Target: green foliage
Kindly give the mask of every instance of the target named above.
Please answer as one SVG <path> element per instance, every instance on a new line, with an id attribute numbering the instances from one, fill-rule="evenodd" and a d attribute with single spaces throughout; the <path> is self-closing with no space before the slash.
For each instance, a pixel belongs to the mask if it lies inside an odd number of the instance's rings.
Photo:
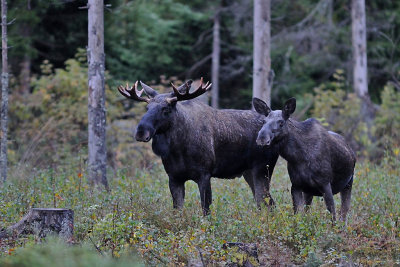
<path id="1" fill-rule="evenodd" d="M 189 4 L 171 0 L 163 1 L 116 1 L 116 7 L 111 14 L 106 14 L 107 21 L 106 32 L 107 67 L 117 79 L 129 79 L 133 81 L 139 79 L 145 81 L 158 79 L 160 75 L 174 76 L 183 72 L 192 64 L 202 58 L 193 53 L 193 46 L 197 39 L 196 33 L 201 32 L 211 25 L 207 20 L 207 15 L 191 9 Z"/>
<path id="2" fill-rule="evenodd" d="M 119 260 L 118 261 L 110 257 L 101 257 L 93 247 L 88 244 L 71 246 L 62 243 L 62 242 L 55 239 L 50 239 L 49 241 L 39 244 L 30 244 L 23 248 L 11 251 L 9 249 L 9 257 L 0 257 L 0 265 L 10 267 L 53 267 L 56 261 L 58 267 L 69 267 L 73 266 L 82 267 L 94 266 L 99 267 L 116 267 L 141 266 L 135 257 L 129 256 L 127 255 Z"/>
<path id="3" fill-rule="evenodd" d="M 398 227 L 400 215 L 400 179 L 399 159 L 395 157 L 386 157 L 379 166 L 365 162 L 357 165 L 353 189 L 352 204 L 347 225 L 339 223 L 332 225 L 330 217 L 321 198 L 316 197 L 309 212 L 293 215 L 290 193 L 290 182 L 284 161 L 279 161 L 272 179 L 272 194 L 277 204 L 275 210 L 257 209 L 250 190 L 243 179 L 227 180 L 213 179 L 213 195 L 212 214 L 206 218 L 202 216 L 196 183 L 187 182 L 185 208 L 181 211 L 173 210 L 167 176 L 159 164 L 150 168 L 131 172 L 127 169 L 118 170 L 110 179 L 111 193 L 90 189 L 78 158 L 58 169 L 32 172 L 29 178 L 12 177 L 0 190 L 0 225 L 6 227 L 16 222 L 32 207 L 47 207 L 72 208 L 75 212 L 75 244 L 86 243 L 93 252 L 95 245 L 104 256 L 97 256 L 107 262 L 109 257 L 122 258 L 134 251 L 146 265 L 182 265 L 194 258 L 202 258 L 209 265 L 222 265 L 244 259 L 233 250 L 225 250 L 221 247 L 227 242 L 257 243 L 260 255 L 269 255 L 260 259 L 262 265 L 306 263 L 313 267 L 318 263 L 336 264 L 350 258 L 354 264 L 369 266 L 379 263 L 391 265 L 399 261 L 400 231 Z M 22 251 L 21 247 L 36 243 L 35 239 L 23 238 L 0 244 L 0 261 L 10 261 Z M 335 196 L 337 211 L 339 208 L 339 197 Z"/>
<path id="4" fill-rule="evenodd" d="M 400 94 L 392 85 L 386 85 L 380 97 L 382 99 L 382 103 L 376 114 L 370 131 L 373 135 L 371 139 L 365 121 L 362 117 L 361 110 L 361 99 L 357 97 L 354 93 L 347 92 L 346 83 L 342 70 L 337 70 L 333 76 L 334 81 L 324 83 L 314 89 L 312 116 L 318 118 L 323 125 L 328 129 L 343 135 L 348 142 L 361 156 L 376 160 L 382 158 L 384 153 L 390 153 L 397 157 L 400 150 L 400 135 L 398 134 L 400 131 Z"/>
<path id="5" fill-rule="evenodd" d="M 348 142 L 352 145 L 352 147 L 359 151 L 367 146 L 371 143 L 367 133 L 367 127 L 361 117 L 360 111 L 361 107 L 361 100 L 357 97 L 355 93 L 350 93 L 346 92 L 345 81 L 342 70 L 336 70 L 333 81 L 331 82 L 324 83 L 314 89 L 315 94 L 314 99 L 314 106 L 312 111 L 312 115 L 321 121 L 322 124 L 328 129 L 343 135 Z"/>
<path id="6" fill-rule="evenodd" d="M 15 137 L 10 155 L 11 162 L 25 163 L 29 162 L 36 166 L 42 164 L 46 166 L 62 159 L 71 152 L 80 150 L 87 141 L 87 67 L 82 58 L 83 51 L 79 50 L 76 58 L 67 60 L 64 68 L 53 69 L 52 65 L 47 60 L 41 65 L 42 75 L 34 78 L 32 82 L 33 92 L 29 95 L 14 93 L 10 101 L 10 134 Z M 109 120 L 116 117 L 122 105 L 117 102 L 117 94 L 106 85 L 106 103 Z"/>
<path id="7" fill-rule="evenodd" d="M 376 117 L 376 136 L 380 139 L 379 141 L 382 146 L 386 148 L 389 152 L 393 153 L 397 156 L 399 155 L 400 143 L 400 92 L 396 90 L 393 86 L 387 85 L 384 89 L 381 96 L 382 100 L 382 105 L 381 105 Z"/>

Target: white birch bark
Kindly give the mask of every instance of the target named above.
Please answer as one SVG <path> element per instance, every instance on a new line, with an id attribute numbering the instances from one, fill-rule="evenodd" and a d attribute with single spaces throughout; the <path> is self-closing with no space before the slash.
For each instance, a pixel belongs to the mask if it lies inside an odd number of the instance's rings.
<path id="1" fill-rule="evenodd" d="M 365 4 L 365 0 L 352 0 L 351 14 L 352 18 L 352 42 L 353 64 L 353 86 L 356 94 L 362 98 L 368 95 L 367 63 L 367 55 L 366 32 L 366 25 Z"/>
<path id="2" fill-rule="evenodd" d="M 254 0 L 254 25 L 253 32 L 254 30 L 253 43 L 253 96 L 264 100 L 270 106 L 272 79 L 271 65 L 270 48 L 271 37 L 270 30 L 270 8 L 271 0 Z"/>
<path id="3" fill-rule="evenodd" d="M 108 184 L 106 174 L 106 121 L 105 98 L 105 65 L 104 42 L 104 4 L 103 0 L 88 0 L 88 62 L 89 66 L 88 71 L 88 145 L 89 154 L 88 163 L 88 177 L 90 182 L 95 185 L 102 184 L 108 190 Z"/>

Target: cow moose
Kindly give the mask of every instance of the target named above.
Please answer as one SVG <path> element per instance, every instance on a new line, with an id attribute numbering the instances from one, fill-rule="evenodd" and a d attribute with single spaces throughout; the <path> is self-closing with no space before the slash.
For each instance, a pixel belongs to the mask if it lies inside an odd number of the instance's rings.
<path id="1" fill-rule="evenodd" d="M 256 142 L 257 134 L 263 123 L 263 116 L 254 111 L 248 110 L 223 110 L 215 109 L 195 99 L 212 88 L 210 83 L 203 84 L 202 78 L 199 86 L 195 91 L 190 92 L 192 81 L 190 80 L 177 88 L 172 84 L 173 92 L 160 94 L 146 84 L 140 82 L 143 89 L 138 91 L 138 81 L 131 87 L 118 86 L 118 90 L 123 96 L 138 101 L 147 102 L 147 111 L 137 126 L 135 137 L 137 141 L 148 142 L 152 139 L 152 148 L 154 153 L 161 157 L 164 168 L 169 177 L 169 186 L 173 201 L 173 208 L 181 209 L 184 203 L 185 189 L 184 185 L 186 181 L 193 180 L 198 184 L 203 214 L 208 215 L 210 206 L 212 202 L 211 177 L 230 179 L 243 175 L 251 189 L 258 207 L 264 202 L 271 207 L 274 203 L 269 192 L 270 178 L 279 155 L 277 149 L 257 146 Z M 148 97 L 142 96 L 143 90 Z"/>
<path id="2" fill-rule="evenodd" d="M 345 221 L 350 205 L 353 176 L 356 159 L 355 154 L 341 135 L 325 129 L 317 120 L 312 118 L 302 122 L 299 122 L 289 117 L 294 113 L 296 106 L 296 99 L 292 98 L 286 101 L 282 110 L 276 110 L 272 111 L 265 102 L 257 98 L 253 98 L 253 104 L 256 111 L 264 116 L 264 124 L 258 134 L 256 142 L 261 146 L 267 146 L 274 145 L 278 147 L 279 153 L 287 162 L 288 171 L 292 185 L 291 192 L 293 203 L 295 213 L 304 207 L 304 201 L 308 208 L 312 202 L 313 196 L 323 196 L 327 209 L 332 215 L 333 222 L 336 220 L 336 216 L 333 195 L 340 192 L 341 198 L 341 209 L 340 214 L 341 220 Z"/>

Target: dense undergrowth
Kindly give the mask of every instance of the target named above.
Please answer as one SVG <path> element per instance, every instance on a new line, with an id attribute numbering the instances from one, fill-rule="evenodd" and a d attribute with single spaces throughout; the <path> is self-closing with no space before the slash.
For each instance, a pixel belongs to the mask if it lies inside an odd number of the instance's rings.
<path id="1" fill-rule="evenodd" d="M 352 204 L 347 226 L 339 222 L 333 226 L 321 198 L 316 198 L 309 213 L 293 215 L 290 193 L 290 183 L 284 161 L 280 160 L 273 175 L 272 194 L 277 204 L 273 211 L 264 208 L 260 211 L 256 208 L 250 190 L 243 179 L 228 180 L 212 179 L 213 200 L 211 217 L 202 217 L 197 187 L 193 182 L 187 182 L 185 206 L 182 211 L 173 210 L 168 185 L 168 179 L 161 165 L 156 164 L 151 168 L 142 170 L 131 168 L 122 169 L 110 175 L 111 193 L 90 188 L 80 164 L 76 162 L 56 169 L 31 171 L 30 175 L 18 176 L 18 171 L 0 189 L 0 227 L 6 227 L 16 222 L 32 207 L 45 207 L 72 208 L 75 212 L 75 229 L 74 242 L 78 248 L 64 248 L 66 255 L 90 255 L 81 257 L 89 260 L 104 259 L 102 266 L 124 265 L 127 260 L 148 265 L 183 265 L 195 258 L 200 259 L 207 265 L 218 265 L 239 260 L 234 252 L 222 249 L 223 244 L 227 242 L 258 243 L 260 263 L 264 265 L 285 264 L 308 264 L 313 267 L 323 263 L 334 264 L 345 261 L 368 266 L 379 264 L 390 265 L 400 264 L 400 164 L 399 155 L 384 158 L 379 166 L 366 162 L 357 164 L 353 189 Z M 60 254 L 56 246 L 50 245 L 47 251 L 34 236 L 0 243 L 0 265 L 17 266 L 31 266 L 18 264 L 35 256 L 43 260 L 43 266 L 50 266 L 45 259 Z M 335 198 L 338 209 L 340 204 L 338 194 Z"/>

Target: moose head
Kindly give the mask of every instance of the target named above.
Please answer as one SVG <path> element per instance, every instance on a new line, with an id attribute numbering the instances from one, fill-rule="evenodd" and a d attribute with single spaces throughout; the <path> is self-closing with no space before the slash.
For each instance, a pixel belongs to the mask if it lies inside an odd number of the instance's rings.
<path id="1" fill-rule="evenodd" d="M 258 145 L 264 146 L 268 146 L 272 144 L 272 143 L 276 143 L 283 139 L 287 135 L 288 129 L 287 122 L 291 114 L 295 111 L 296 107 L 296 98 L 291 98 L 285 102 L 283 110 L 276 110 L 272 111 L 270 107 L 262 100 L 257 98 L 253 98 L 253 105 L 256 111 L 260 114 L 264 115 L 265 117 L 263 126 L 259 132 L 258 136 L 256 141 Z"/>
<path id="2" fill-rule="evenodd" d="M 191 100 L 201 95 L 210 90 L 212 84 L 208 82 L 203 86 L 203 78 L 201 78 L 199 87 L 195 91 L 190 92 L 192 81 L 190 80 L 177 88 L 173 83 L 171 83 L 173 91 L 169 93 L 160 94 L 149 86 L 140 81 L 143 90 L 138 90 L 138 80 L 134 85 L 130 87 L 127 84 L 125 87 L 121 86 L 118 87 L 119 92 L 124 96 L 133 100 L 147 103 L 147 111 L 139 123 L 137 128 L 135 137 L 137 141 L 146 142 L 150 141 L 153 136 L 157 133 L 162 133 L 167 131 L 171 125 L 171 123 L 176 113 L 176 105 L 178 101 Z M 145 92 L 146 96 L 142 97 L 143 92 Z"/>

